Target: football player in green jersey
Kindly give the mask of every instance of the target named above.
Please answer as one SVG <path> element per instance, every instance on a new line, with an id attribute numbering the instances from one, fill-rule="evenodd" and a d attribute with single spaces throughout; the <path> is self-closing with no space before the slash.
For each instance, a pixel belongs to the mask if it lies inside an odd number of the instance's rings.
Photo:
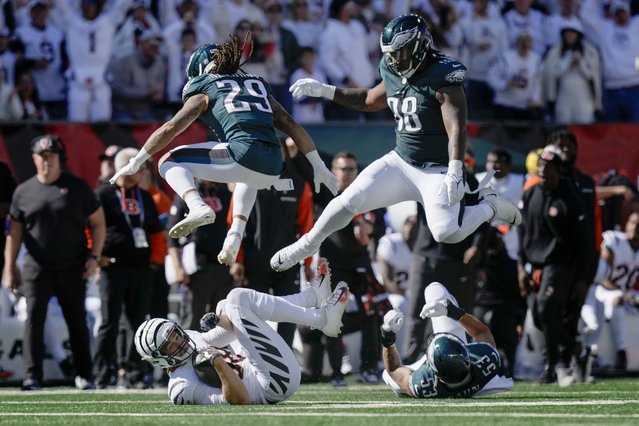
<path id="1" fill-rule="evenodd" d="M 466 207 L 460 202 L 468 191 L 464 179 L 463 163 L 466 135 L 466 100 L 463 85 L 466 79 L 466 69 L 462 64 L 444 56 L 432 48 L 432 38 L 423 19 L 415 15 L 403 15 L 392 20 L 385 28 L 380 39 L 381 50 L 384 54 L 379 66 L 382 82 L 371 89 L 358 88 L 344 89 L 324 84 L 311 79 L 298 80 L 290 89 L 294 97 L 308 96 L 326 98 L 345 106 L 361 111 L 378 111 L 389 105 L 397 120 L 395 149 L 366 168 L 344 193 L 331 201 L 310 231 L 295 243 L 277 252 L 271 260 L 271 267 L 279 271 L 286 270 L 316 251 L 324 239 L 350 222 L 353 215 L 410 200 L 421 202 L 434 238 L 437 242 L 454 243 L 461 241 L 488 220 L 497 219 L 516 225 L 520 223 L 521 216 L 517 208 L 480 183 L 479 191 L 480 204 Z"/>
<path id="2" fill-rule="evenodd" d="M 241 69 L 242 45 L 236 36 L 221 44 L 206 44 L 197 48 L 191 56 L 186 71 L 188 79 L 183 91 L 184 106 L 167 122 L 152 133 L 137 156 L 110 180 L 114 181 L 121 175 L 135 173 L 148 158 L 165 147 L 200 116 L 223 142 L 207 142 L 181 146 L 172 150 L 159 160 L 159 173 L 189 206 L 189 214 L 169 231 L 171 238 L 177 238 L 188 235 L 197 227 L 215 221 L 215 212 L 201 198 L 194 184 L 194 178 L 218 182 L 237 182 L 233 197 L 233 221 L 217 259 L 221 263 L 229 265 L 234 263 L 250 212 L 255 202 L 257 190 L 272 187 L 286 189 L 288 182 L 279 180 L 283 162 L 280 146 L 276 137 L 275 128 L 287 133 L 313 165 L 315 190 L 323 183 L 332 193 L 337 194 L 337 180 L 321 160 L 311 138 L 273 97 L 267 83 L 259 76 L 244 73 Z"/>
<path id="3" fill-rule="evenodd" d="M 386 314 L 381 328 L 384 368 L 383 378 L 396 394 L 420 398 L 445 397 L 469 397 L 476 395 L 510 390 L 513 385 L 512 379 L 503 376 L 501 359 L 496 347 L 493 336 L 489 328 L 476 318 L 458 307 L 455 299 L 441 283 L 433 282 L 424 290 L 425 304 L 420 315 L 423 319 L 431 318 L 434 333 L 429 340 L 426 354 L 417 362 L 409 366 L 401 365 L 399 354 L 395 345 L 396 334 L 401 328 L 403 317 L 402 311 L 392 310 Z M 472 344 L 466 341 L 466 332 L 473 338 Z"/>

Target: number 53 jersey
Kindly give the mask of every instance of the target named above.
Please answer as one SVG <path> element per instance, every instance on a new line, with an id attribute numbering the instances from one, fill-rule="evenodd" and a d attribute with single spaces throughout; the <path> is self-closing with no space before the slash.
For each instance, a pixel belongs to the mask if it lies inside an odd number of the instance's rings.
<path id="1" fill-rule="evenodd" d="M 448 136 L 443 122 L 440 103 L 435 96 L 436 92 L 443 87 L 456 85 L 463 86 L 466 80 L 466 68 L 460 63 L 445 57 L 440 57 L 437 61 L 418 72 L 404 83 L 403 79 L 392 71 L 385 56 L 381 61 L 379 66 L 380 74 L 385 86 L 388 104 L 394 115 L 397 124 L 396 129 L 396 146 L 395 151 L 406 161 L 410 164 L 419 167 L 439 165 L 444 166 L 448 164 Z M 463 117 L 465 123 L 465 113 Z"/>
<path id="2" fill-rule="evenodd" d="M 235 161 L 253 170 L 270 175 L 279 175 L 282 167 L 281 153 L 273 123 L 273 111 L 269 99 L 271 92 L 267 83 L 259 76 L 238 72 L 234 74 L 206 74 L 193 78 L 187 82 L 183 90 L 183 101 L 196 94 L 205 94 L 210 98 L 209 108 L 200 116 L 210 128 L 214 130 L 220 141 L 229 142 L 229 150 Z"/>
<path id="3" fill-rule="evenodd" d="M 496 349 L 489 345 L 484 343 L 472 343 L 467 345 L 470 356 L 471 364 L 471 380 L 467 384 L 455 389 L 451 389 L 444 383 L 438 380 L 435 372 L 427 362 L 413 372 L 411 380 L 414 397 L 419 398 L 465 397 L 469 398 L 479 391 L 494 377 L 501 372 L 501 359 Z"/>

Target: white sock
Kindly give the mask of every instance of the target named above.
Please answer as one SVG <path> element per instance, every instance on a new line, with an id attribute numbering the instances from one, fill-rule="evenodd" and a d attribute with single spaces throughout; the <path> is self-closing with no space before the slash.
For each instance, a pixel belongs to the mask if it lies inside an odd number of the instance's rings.
<path id="1" fill-rule="evenodd" d="M 330 202 L 324 210 L 313 227 L 306 235 L 308 242 L 314 246 L 318 246 L 330 235 L 348 225 L 355 214 L 346 209 L 341 199 L 337 197 Z"/>
<path id="2" fill-rule="evenodd" d="M 164 162 L 159 169 L 160 174 L 177 194 L 182 197 L 190 209 L 197 207 L 204 203 L 197 190 L 194 183 L 194 177 L 189 169 L 179 163 L 171 162 Z"/>
<path id="3" fill-rule="evenodd" d="M 476 230 L 485 222 L 491 219 L 494 215 L 494 211 L 490 205 L 486 203 L 480 203 L 479 205 L 471 206 L 466 206 L 463 217 L 461 227 L 444 239 L 444 242 L 450 244 L 457 243 L 462 241 Z"/>
<path id="4" fill-rule="evenodd" d="M 189 208 L 189 210 L 192 210 L 205 204 L 198 191 L 196 190 L 190 190 L 184 194 L 183 198 Z"/>

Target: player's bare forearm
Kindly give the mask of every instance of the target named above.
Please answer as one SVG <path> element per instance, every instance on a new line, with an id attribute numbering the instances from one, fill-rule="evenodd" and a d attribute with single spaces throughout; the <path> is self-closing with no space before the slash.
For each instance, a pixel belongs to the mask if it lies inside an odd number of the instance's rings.
<path id="1" fill-rule="evenodd" d="M 91 229 L 91 233 L 93 242 L 92 253 L 93 255 L 100 256 L 102 253 L 106 235 L 106 228 L 104 211 L 102 207 L 101 207 L 89 216 L 89 225 Z"/>
<path id="2" fill-rule="evenodd" d="M 496 344 L 493 336 L 489 328 L 482 322 L 471 314 L 466 313 L 459 319 L 459 323 L 463 326 L 468 334 L 472 337 L 475 342 L 482 343 L 487 343 L 496 349 Z"/>
<path id="3" fill-rule="evenodd" d="M 382 83 L 370 89 L 360 88 L 336 88 L 333 101 L 341 105 L 354 110 L 367 112 L 383 110 L 386 106 L 386 97 L 384 85 L 385 84 Z"/>
<path id="4" fill-rule="evenodd" d="M 178 135 L 185 131 L 204 111 L 208 105 L 208 96 L 203 94 L 198 94 L 187 99 L 182 108 L 168 121 L 159 128 L 154 131 L 144 144 L 144 149 L 151 155 L 155 154 L 165 147 Z"/>
<path id="5" fill-rule="evenodd" d="M 465 153 L 466 135 L 467 113 L 466 99 L 464 91 L 461 86 L 448 86 L 440 89 L 437 93 L 437 99 L 442 103 L 441 108 L 442 119 L 449 139 L 448 148 L 450 160 L 458 160 L 463 161 Z"/>
<path id="6" fill-rule="evenodd" d="M 401 361 L 399 353 L 395 345 L 388 347 L 383 347 L 383 359 L 384 367 L 390 374 L 401 366 Z"/>
<path id="7" fill-rule="evenodd" d="M 224 397 L 229 404 L 234 405 L 246 405 L 251 403 L 247 389 L 238 375 L 224 360 L 223 356 L 219 356 L 214 359 L 213 364 L 214 367 L 219 376 L 222 383 L 222 390 Z"/>
<path id="8" fill-rule="evenodd" d="M 401 362 L 399 353 L 397 350 L 395 344 L 390 347 L 383 347 L 383 357 L 384 367 L 393 380 L 395 381 L 406 395 L 412 395 L 411 385 L 410 381 L 412 372 L 409 368 L 402 365 Z"/>
<path id="9" fill-rule="evenodd" d="M 271 96 L 269 96 L 269 101 L 271 104 L 273 111 L 273 122 L 275 127 L 289 135 L 302 153 L 306 154 L 317 149 L 312 139 L 305 129 L 296 122 L 279 102 L 278 102 Z"/>

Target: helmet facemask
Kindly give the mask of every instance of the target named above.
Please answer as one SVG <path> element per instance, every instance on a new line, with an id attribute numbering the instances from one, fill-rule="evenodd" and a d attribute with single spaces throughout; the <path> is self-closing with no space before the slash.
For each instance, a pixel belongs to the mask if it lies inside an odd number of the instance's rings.
<path id="1" fill-rule="evenodd" d="M 380 46 L 391 69 L 398 75 L 406 79 L 410 78 L 417 70 L 425 58 L 432 44 L 432 38 L 426 30 L 422 31 L 418 26 L 407 30 L 396 33 L 390 42 L 384 42 L 384 33 L 380 39 Z"/>
<path id="2" fill-rule="evenodd" d="M 138 329 L 135 336 L 135 346 L 142 359 L 156 366 L 163 368 L 177 367 L 185 363 L 193 354 L 196 348 L 195 344 L 179 325 L 169 320 L 157 319 L 152 319 L 142 324 Z M 170 353 L 166 353 L 168 343 L 177 339 L 181 342 L 174 348 L 172 348 Z"/>

